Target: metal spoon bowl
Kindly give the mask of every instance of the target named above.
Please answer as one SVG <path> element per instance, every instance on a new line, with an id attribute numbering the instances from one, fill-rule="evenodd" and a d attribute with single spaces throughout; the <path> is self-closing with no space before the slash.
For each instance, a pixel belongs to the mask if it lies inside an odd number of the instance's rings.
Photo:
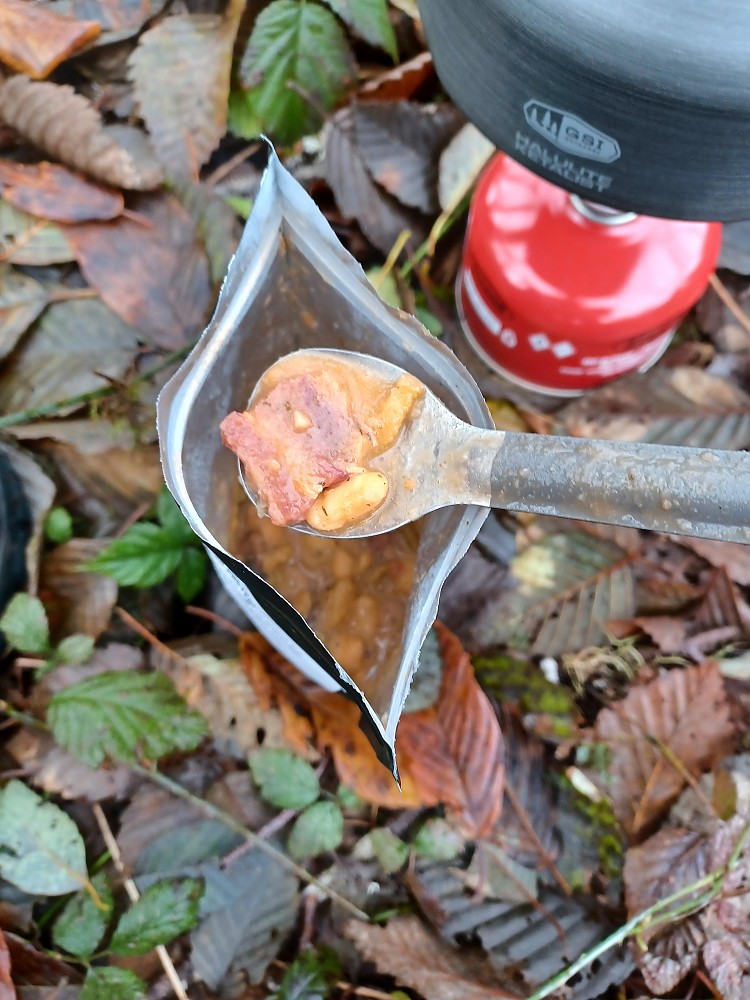
<path id="1" fill-rule="evenodd" d="M 460 420 L 426 386 L 424 396 L 417 404 L 393 447 L 368 462 L 368 467 L 386 475 L 390 488 L 384 503 L 369 516 L 336 532 L 317 532 L 303 522 L 294 529 L 325 537 L 358 538 L 389 532 L 439 508 L 454 505 L 476 505 L 737 542 L 750 543 L 750 453 L 483 430 Z M 311 360 L 329 358 L 361 366 L 392 384 L 405 372 L 402 368 L 372 356 L 341 350 L 317 349 L 297 352 L 289 357 L 307 355 Z M 240 481 L 249 499 L 262 511 L 257 495 L 238 459 Z M 248 401 L 248 409 L 262 389 L 262 378 Z"/>

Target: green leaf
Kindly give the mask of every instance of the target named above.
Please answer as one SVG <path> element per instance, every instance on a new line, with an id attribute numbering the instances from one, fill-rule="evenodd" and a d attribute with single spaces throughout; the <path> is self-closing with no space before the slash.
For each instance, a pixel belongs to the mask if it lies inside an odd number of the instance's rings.
<path id="1" fill-rule="evenodd" d="M 49 512 L 45 520 L 44 527 L 44 533 L 46 538 L 51 542 L 60 544 L 69 541 L 73 535 L 73 522 L 71 514 L 63 507 L 59 506 L 55 506 Z"/>
<path id="2" fill-rule="evenodd" d="M 299 860 L 315 856 L 324 852 L 335 850 L 342 842 L 344 822 L 342 813 L 335 803 L 321 800 L 308 807 L 297 819 L 291 829 L 288 842 L 288 850 L 295 859 Z"/>
<path id="3" fill-rule="evenodd" d="M 121 585 L 145 588 L 153 586 L 161 582 L 177 569 L 185 544 L 183 539 L 177 538 L 165 528 L 149 523 L 136 523 L 122 537 L 114 541 L 93 560 L 84 565 L 83 570 L 97 572 L 113 578 Z"/>
<path id="4" fill-rule="evenodd" d="M 47 802 L 20 781 L 11 780 L 0 793 L 0 876 L 25 892 L 37 895 L 63 895 L 79 889 L 87 879 L 84 841 L 76 825 L 64 811 L 55 805 Z"/>
<path id="5" fill-rule="evenodd" d="M 82 664 L 88 661 L 94 649 L 95 641 L 92 637 L 84 634 L 76 633 L 65 638 L 60 642 L 55 651 L 56 662 L 68 664 Z"/>
<path id="6" fill-rule="evenodd" d="M 90 880 L 104 908 L 97 905 L 89 891 L 81 890 L 69 900 L 55 922 L 52 931 L 52 936 L 55 946 L 75 956 L 88 957 L 93 953 L 104 935 L 112 912 L 113 900 L 110 884 L 106 872 L 101 872 Z"/>
<path id="7" fill-rule="evenodd" d="M 164 487 L 157 498 L 156 511 L 158 519 L 164 529 L 172 536 L 183 544 L 195 543 L 196 537 L 187 520 L 168 489 Z"/>
<path id="8" fill-rule="evenodd" d="M 373 852 L 384 872 L 390 874 L 399 870 L 406 864 L 409 856 L 409 847 L 397 836 L 389 830 L 384 828 L 375 828 L 368 835 Z"/>
<path id="9" fill-rule="evenodd" d="M 317 951 L 304 951 L 291 963 L 284 976 L 278 990 L 271 995 L 267 1000 L 325 1000 L 329 995 L 333 984 L 341 978 L 342 970 L 341 963 L 337 955 L 330 948 L 322 948 Z"/>
<path id="10" fill-rule="evenodd" d="M 204 550 L 191 547 L 183 551 L 176 573 L 175 582 L 177 592 L 185 603 L 190 603 L 204 588 L 208 566 L 208 558 Z"/>
<path id="11" fill-rule="evenodd" d="M 318 777 L 310 764 L 290 751 L 279 749 L 259 749 L 249 759 L 249 765 L 254 779 L 260 790 L 261 796 L 272 805 L 280 809 L 302 809 L 316 801 L 321 793 Z"/>
<path id="12" fill-rule="evenodd" d="M 132 907 L 123 914 L 112 937 L 109 948 L 115 954 L 127 956 L 146 953 L 158 945 L 168 943 L 180 934 L 192 929 L 198 922 L 199 904 L 204 891 L 203 879 L 186 878 L 160 881 L 149 887 Z"/>
<path id="13" fill-rule="evenodd" d="M 49 648 L 49 628 L 45 609 L 39 598 L 23 593 L 18 593 L 10 601 L 0 620 L 0 628 L 9 644 L 19 651 L 26 653 L 35 653 L 46 652 Z"/>
<path id="14" fill-rule="evenodd" d="M 464 839 L 446 820 L 439 818 L 428 819 L 419 831 L 413 842 L 414 849 L 421 855 L 435 861 L 450 861 L 463 851 L 465 844 Z"/>
<path id="15" fill-rule="evenodd" d="M 80 1000 L 141 1000 L 146 996 L 147 988 L 146 983 L 131 971 L 111 966 L 89 969 L 80 994 Z"/>
<path id="16" fill-rule="evenodd" d="M 248 91 L 245 96 L 247 107 L 242 113 L 244 117 L 251 115 L 281 143 L 290 143 L 321 126 L 321 118 L 316 106 L 329 111 L 345 92 L 347 84 L 355 71 L 355 65 L 344 32 L 334 16 L 319 4 L 294 0 L 274 0 L 258 17 L 240 63 L 240 76 Z"/>
<path id="17" fill-rule="evenodd" d="M 253 199 L 237 195 L 226 194 L 224 199 L 234 212 L 242 219 L 246 221 L 250 215 L 254 204 Z"/>
<path id="18" fill-rule="evenodd" d="M 372 45 L 384 49 L 396 61 L 398 57 L 398 49 L 396 37 L 388 15 L 388 8 L 386 0 L 325 0 L 329 7 L 362 39 Z"/>
<path id="19" fill-rule="evenodd" d="M 155 760 L 169 752 L 193 749 L 207 733 L 205 719 L 187 707 L 169 679 L 164 674 L 121 671 L 101 674 L 66 688 L 53 695 L 48 708 L 48 721 L 57 742 L 91 767 L 97 767 L 107 758 L 133 763 L 143 758 Z"/>

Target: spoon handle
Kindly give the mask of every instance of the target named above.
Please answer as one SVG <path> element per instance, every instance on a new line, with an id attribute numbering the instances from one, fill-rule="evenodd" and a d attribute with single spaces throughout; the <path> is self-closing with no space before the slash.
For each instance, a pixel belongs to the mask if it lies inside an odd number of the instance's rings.
<path id="1" fill-rule="evenodd" d="M 490 506 L 516 511 L 530 512 L 750 544 L 750 453 L 507 432 L 492 461 Z"/>

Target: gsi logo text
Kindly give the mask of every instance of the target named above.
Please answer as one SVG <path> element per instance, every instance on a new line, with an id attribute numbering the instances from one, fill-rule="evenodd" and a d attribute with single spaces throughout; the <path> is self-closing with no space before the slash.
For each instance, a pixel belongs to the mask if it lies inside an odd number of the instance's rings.
<path id="1" fill-rule="evenodd" d="M 558 109 L 537 100 L 528 100 L 524 106 L 524 114 L 527 122 L 534 130 L 565 152 L 604 163 L 611 163 L 620 157 L 621 151 L 617 141 L 584 121 L 572 113 Z"/>

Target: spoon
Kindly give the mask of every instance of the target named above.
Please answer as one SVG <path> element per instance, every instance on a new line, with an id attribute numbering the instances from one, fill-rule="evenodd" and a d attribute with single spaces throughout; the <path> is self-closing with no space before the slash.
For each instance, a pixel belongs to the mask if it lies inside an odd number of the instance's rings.
<path id="1" fill-rule="evenodd" d="M 368 468 L 384 473 L 389 483 L 388 496 L 379 508 L 362 520 L 335 531 L 317 532 L 304 522 L 293 528 L 324 537 L 361 538 L 391 531 L 437 509 L 454 505 L 475 505 L 743 543 L 750 543 L 750 453 L 499 431 L 474 427 L 457 417 L 425 386 L 424 396 L 415 405 L 393 447 L 368 461 Z M 317 349 L 296 352 L 293 356 L 307 355 L 313 360 L 335 359 L 362 367 L 392 385 L 404 372 L 402 368 L 373 356 L 341 350 Z M 238 459 L 240 480 L 249 499 L 259 507 L 258 498 Z M 248 409 L 262 388 L 262 378 L 248 401 Z"/>

